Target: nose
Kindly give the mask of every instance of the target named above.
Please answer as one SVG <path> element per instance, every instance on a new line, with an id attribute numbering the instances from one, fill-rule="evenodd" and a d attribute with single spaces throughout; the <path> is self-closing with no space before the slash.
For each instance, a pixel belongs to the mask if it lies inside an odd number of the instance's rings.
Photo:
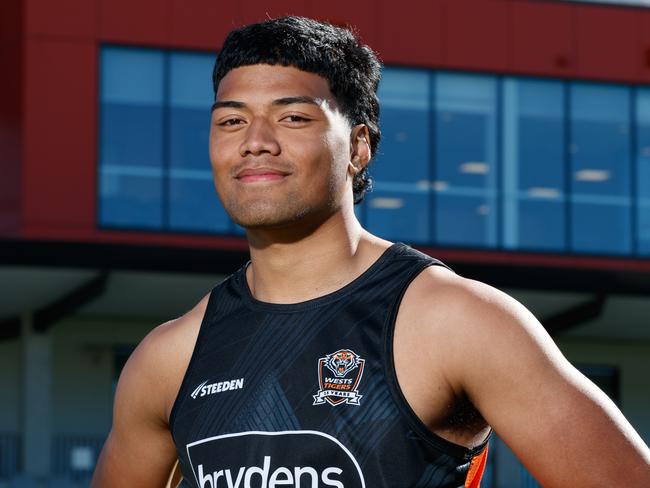
<path id="1" fill-rule="evenodd" d="M 280 155 L 280 145 L 277 140 L 272 127 L 264 117 L 255 117 L 246 129 L 245 137 L 240 146 L 239 151 L 242 157 L 249 155 L 257 156 L 264 153 L 268 153 L 272 155 Z"/>

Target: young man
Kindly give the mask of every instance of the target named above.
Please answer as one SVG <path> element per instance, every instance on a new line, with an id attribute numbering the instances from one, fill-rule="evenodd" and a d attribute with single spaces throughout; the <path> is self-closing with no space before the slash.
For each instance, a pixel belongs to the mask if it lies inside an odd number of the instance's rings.
<path id="1" fill-rule="evenodd" d="M 360 227 L 352 208 L 368 188 L 367 166 L 379 143 L 377 88 L 380 66 L 372 51 L 344 29 L 296 17 L 271 20 L 234 31 L 226 39 L 214 73 L 215 102 L 212 114 L 210 152 L 217 192 L 231 218 L 247 229 L 252 262 L 225 280 L 183 317 L 157 327 L 143 340 L 126 365 L 117 390 L 113 427 L 98 463 L 93 487 L 161 487 L 178 457 L 186 487 L 345 487 L 392 488 L 478 486 L 485 460 L 487 439 L 492 427 L 545 487 L 650 487 L 650 451 L 612 402 L 567 362 L 537 320 L 519 303 L 489 286 L 457 276 L 442 264 L 405 246 L 375 237 Z"/>

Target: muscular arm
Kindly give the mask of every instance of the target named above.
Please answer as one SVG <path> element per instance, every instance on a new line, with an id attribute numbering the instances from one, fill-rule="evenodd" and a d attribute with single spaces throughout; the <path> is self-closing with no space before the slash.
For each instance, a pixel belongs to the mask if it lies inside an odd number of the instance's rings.
<path id="1" fill-rule="evenodd" d="M 161 334 L 155 331 L 143 341 L 129 359 L 120 377 L 116 393 L 113 415 L 114 419 L 111 431 L 100 456 L 93 480 L 92 486 L 104 488 L 126 486 L 163 487 L 175 460 L 174 446 L 164 418 L 164 403 L 160 401 L 161 383 L 156 377 L 154 365 L 156 361 L 156 338 Z"/>
<path id="2" fill-rule="evenodd" d="M 512 298 L 486 285 L 454 276 L 446 271 L 434 271 L 443 276 L 436 291 L 445 305 L 446 322 L 445 375 L 454 388 L 466 394 L 488 422 L 544 487 L 650 487 L 650 451 L 632 427 L 609 398 L 578 371 L 565 359 L 541 325 L 530 312 Z"/>
<path id="3" fill-rule="evenodd" d="M 157 327 L 140 343 L 127 362 L 118 382 L 114 406 L 112 428 L 98 461 L 92 483 L 92 488 L 106 488 L 130 486 L 158 488 L 165 486 L 176 458 L 175 448 L 168 425 L 169 414 L 191 355 L 207 298 L 181 318 Z"/>

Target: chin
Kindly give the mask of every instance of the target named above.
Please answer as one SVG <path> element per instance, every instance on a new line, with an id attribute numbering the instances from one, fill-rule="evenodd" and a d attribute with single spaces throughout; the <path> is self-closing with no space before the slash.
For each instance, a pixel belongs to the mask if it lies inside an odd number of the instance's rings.
<path id="1" fill-rule="evenodd" d="M 250 204 L 241 206 L 237 205 L 226 209 L 232 220 L 237 224 L 246 229 L 254 230 L 259 229 L 276 229 L 289 227 L 302 221 L 311 213 L 311 209 L 307 206 L 300 206 L 295 205 L 262 205 Z"/>

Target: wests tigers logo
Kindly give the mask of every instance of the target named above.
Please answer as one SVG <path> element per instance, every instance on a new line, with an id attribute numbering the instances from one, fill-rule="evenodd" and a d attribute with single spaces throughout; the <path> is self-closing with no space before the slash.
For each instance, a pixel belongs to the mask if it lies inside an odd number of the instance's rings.
<path id="1" fill-rule="evenodd" d="M 342 377 L 344 376 L 353 369 L 357 367 L 362 360 L 351 350 L 340 350 L 332 354 L 326 356 L 326 366 L 338 377 Z"/>
<path id="2" fill-rule="evenodd" d="M 344 403 L 358 406 L 362 396 L 358 392 L 358 387 L 362 377 L 365 361 L 351 349 L 341 349 L 318 360 L 318 375 L 320 388 L 314 398 L 314 405 L 324 404 L 326 402 L 334 406 Z"/>

